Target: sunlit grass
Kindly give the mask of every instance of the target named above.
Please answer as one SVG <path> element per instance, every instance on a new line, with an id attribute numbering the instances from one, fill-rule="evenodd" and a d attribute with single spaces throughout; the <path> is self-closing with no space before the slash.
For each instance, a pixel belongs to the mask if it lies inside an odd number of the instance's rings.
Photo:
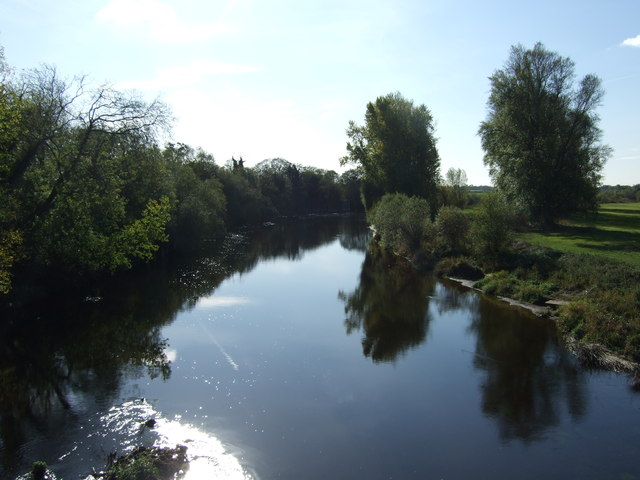
<path id="1" fill-rule="evenodd" d="M 640 203 L 613 203 L 601 205 L 597 214 L 577 214 L 564 221 L 552 231 L 539 233 L 533 232 L 519 234 L 519 238 L 527 242 L 544 246 L 560 251 L 595 255 L 640 267 Z"/>

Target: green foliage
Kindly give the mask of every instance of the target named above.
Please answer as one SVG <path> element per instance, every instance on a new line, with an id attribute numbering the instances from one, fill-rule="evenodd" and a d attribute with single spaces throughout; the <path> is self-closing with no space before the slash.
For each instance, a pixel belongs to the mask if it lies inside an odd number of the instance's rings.
<path id="1" fill-rule="evenodd" d="M 273 218 L 277 214 L 272 205 L 270 205 L 256 186 L 249 172 L 241 170 L 234 171 L 226 169 L 222 169 L 219 173 L 219 178 L 222 184 L 225 197 L 227 201 L 227 222 L 230 229 L 235 229 L 245 225 L 255 225 L 269 218 Z"/>
<path id="2" fill-rule="evenodd" d="M 466 186 L 467 184 L 467 176 L 464 170 L 457 168 L 451 168 L 445 173 L 444 184 L 441 188 L 443 205 L 448 206 L 453 206 L 461 209 L 465 207 L 469 201 L 469 194 Z"/>
<path id="3" fill-rule="evenodd" d="M 598 203 L 615 203 L 640 202 L 640 183 L 633 186 L 622 185 L 610 186 L 605 185 L 600 187 L 598 195 Z"/>
<path id="4" fill-rule="evenodd" d="M 220 240 L 226 232 L 225 218 L 227 211 L 227 199 L 224 193 L 222 182 L 213 174 L 202 174 L 203 165 L 195 163 L 184 163 L 174 169 L 176 203 L 173 217 L 169 226 L 169 231 L 173 247 L 182 252 L 194 251 L 206 241 Z"/>
<path id="5" fill-rule="evenodd" d="M 110 470 L 106 478 L 109 480 L 158 480 L 160 477 L 160 473 L 152 458 L 148 455 L 140 455 L 128 461 L 122 461 L 115 464 Z"/>
<path id="6" fill-rule="evenodd" d="M 113 258 L 108 266 L 112 270 L 122 267 L 130 268 L 132 259 L 138 259 L 148 261 L 152 259 L 154 253 L 159 249 L 159 244 L 168 240 L 165 228 L 170 218 L 170 206 L 168 197 L 163 197 L 160 201 L 150 200 L 141 218 L 128 225 L 114 236 L 112 243 Z"/>
<path id="7" fill-rule="evenodd" d="M 469 217 L 458 207 L 446 206 L 440 209 L 436 217 L 435 226 L 438 234 L 448 249 L 453 252 L 463 252 L 467 250 L 468 236 L 470 225 Z"/>
<path id="8" fill-rule="evenodd" d="M 496 193 L 492 192 L 484 195 L 475 211 L 470 230 L 471 241 L 475 252 L 479 257 L 491 263 L 495 263 L 506 254 L 511 243 L 512 237 L 512 223 L 513 217 L 512 212 L 504 199 Z"/>
<path id="9" fill-rule="evenodd" d="M 483 290 L 490 295 L 502 296 L 515 299 L 523 302 L 541 305 L 552 297 L 550 296 L 558 289 L 555 285 L 549 282 L 527 281 L 519 279 L 512 273 L 503 270 L 489 274 L 482 279 L 476 282 L 474 286 Z"/>
<path id="10" fill-rule="evenodd" d="M 22 256 L 23 237 L 20 231 L 12 230 L 13 231 L 3 232 L 0 235 L 0 294 L 6 294 L 11 290 L 12 282 L 12 275 L 11 271 L 13 266 Z"/>
<path id="11" fill-rule="evenodd" d="M 484 160 L 497 186 L 510 201 L 522 208 L 535 220 L 550 224 L 562 215 L 574 211 L 594 208 L 601 171 L 611 149 L 599 143 L 601 135 L 595 110 L 603 96 L 600 79 L 593 75 L 587 75 L 580 82 L 578 87 L 574 88 L 574 62 L 546 49 L 538 42 L 532 50 L 519 46 L 513 47 L 504 68 L 495 72 L 491 79 L 492 88 L 488 103 L 489 113 L 479 130 L 485 154 Z"/>
<path id="12" fill-rule="evenodd" d="M 252 169 L 233 159 L 229 169 L 219 168 L 210 154 L 181 143 L 170 143 L 163 149 L 157 145 L 158 133 L 167 126 L 169 115 L 166 106 L 157 101 L 148 102 L 108 87 L 89 89 L 82 78 L 62 79 L 53 67 L 44 66 L 15 77 L 11 75 L 0 48 L 0 269 L 0 294 L 8 293 L 12 286 L 12 278 L 21 262 L 29 267 L 20 270 L 64 274 L 68 278 L 128 268 L 137 260 L 150 260 L 168 235 L 172 251 L 186 252 L 217 241 L 230 229 L 259 224 L 274 217 L 345 211 L 360 211 L 358 197 L 363 178 L 360 171 L 347 172 L 341 176 L 333 171 L 299 166 L 282 159 L 267 160 Z"/>
<path id="13" fill-rule="evenodd" d="M 430 219 L 430 206 L 425 199 L 414 197 L 409 197 L 403 194 L 386 194 L 375 206 L 369 215 L 369 221 L 374 226 L 383 246 L 400 254 L 413 254 L 423 241 L 434 236 L 434 227 Z"/>
<path id="14" fill-rule="evenodd" d="M 366 208 L 370 208 L 384 193 L 400 193 L 427 198 L 434 204 L 436 192 L 436 182 L 439 175 L 440 158 L 437 151 L 433 117 L 425 105 L 414 106 L 413 102 L 404 98 L 398 92 L 378 97 L 374 103 L 367 103 L 364 127 L 350 121 L 347 133 L 350 140 L 347 144 L 348 155 L 341 160 L 341 164 L 354 163 L 362 169 L 364 182 L 368 187 L 365 191 Z"/>

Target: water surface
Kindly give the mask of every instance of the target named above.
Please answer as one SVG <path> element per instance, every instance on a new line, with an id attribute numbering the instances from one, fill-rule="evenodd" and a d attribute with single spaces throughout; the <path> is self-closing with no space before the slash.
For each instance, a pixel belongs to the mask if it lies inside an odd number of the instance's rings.
<path id="1" fill-rule="evenodd" d="M 416 274 L 408 265 L 369 245 L 365 224 L 344 219 L 318 220 L 265 230 L 254 242 L 231 245 L 243 255 L 204 257 L 193 264 L 153 269 L 95 300 L 50 309 L 50 320 L 67 317 L 69 327 L 34 341 L 38 354 L 28 359 L 34 345 L 5 346 L 5 364 L 23 362 L 15 374 L 2 376 L 12 391 L 2 395 L 2 469 L 12 474 L 22 471 L 36 458 L 46 460 L 61 477 L 76 478 L 115 450 L 122 452 L 139 444 L 186 444 L 195 458 L 190 478 L 317 479 L 439 479 L 640 478 L 640 397 L 629 389 L 625 376 L 582 369 L 559 344 L 553 323 L 447 283 Z M 153 430 L 143 426 L 149 417 L 158 420 Z"/>

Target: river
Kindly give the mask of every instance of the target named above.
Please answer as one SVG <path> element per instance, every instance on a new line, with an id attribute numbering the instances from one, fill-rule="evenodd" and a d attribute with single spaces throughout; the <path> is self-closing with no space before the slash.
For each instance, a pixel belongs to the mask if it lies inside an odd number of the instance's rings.
<path id="1" fill-rule="evenodd" d="M 0 478 L 13 478 L 26 471 L 34 460 L 45 460 L 59 479 L 76 479 L 103 465 L 110 452 L 124 453 L 138 445 L 186 445 L 192 460 L 188 480 L 211 479 L 551 479 L 640 479 L 640 394 L 631 390 L 625 376 L 582 368 L 559 343 L 553 323 L 458 286 L 416 274 L 410 266 L 371 245 L 365 223 L 351 219 L 331 218 L 271 226 L 248 240 L 232 238 L 222 256 L 204 256 L 185 264 L 156 263 L 79 302 L 52 296 L 24 308 L 5 333 L 0 358 Z"/>

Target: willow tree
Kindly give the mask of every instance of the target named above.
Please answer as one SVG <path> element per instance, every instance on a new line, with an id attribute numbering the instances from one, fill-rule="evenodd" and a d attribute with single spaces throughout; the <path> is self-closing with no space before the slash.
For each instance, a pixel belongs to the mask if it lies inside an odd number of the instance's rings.
<path id="1" fill-rule="evenodd" d="M 575 84 L 574 61 L 546 49 L 540 42 L 531 49 L 525 49 L 522 45 L 514 46 L 504 67 L 492 75 L 487 119 L 480 125 L 479 132 L 485 153 L 484 160 L 496 185 L 510 201 L 517 204 L 530 215 L 532 220 L 550 224 L 566 213 L 595 208 L 597 191 L 601 178 L 600 172 L 610 153 L 610 148 L 600 143 L 601 135 L 595 110 L 599 105 L 604 94 L 600 79 L 594 75 L 587 75 Z"/>
<path id="2" fill-rule="evenodd" d="M 347 133 L 350 140 L 347 144 L 348 155 L 341 160 L 341 164 L 353 163 L 361 167 L 363 174 L 363 191 L 365 206 L 369 207 L 386 193 L 398 193 L 426 198 L 434 203 L 439 175 L 440 158 L 437 151 L 433 116 L 425 105 L 415 106 L 411 100 L 406 100 L 399 92 L 376 98 L 375 102 L 367 103 L 364 126 L 357 125 L 354 121 L 350 121 Z"/>

